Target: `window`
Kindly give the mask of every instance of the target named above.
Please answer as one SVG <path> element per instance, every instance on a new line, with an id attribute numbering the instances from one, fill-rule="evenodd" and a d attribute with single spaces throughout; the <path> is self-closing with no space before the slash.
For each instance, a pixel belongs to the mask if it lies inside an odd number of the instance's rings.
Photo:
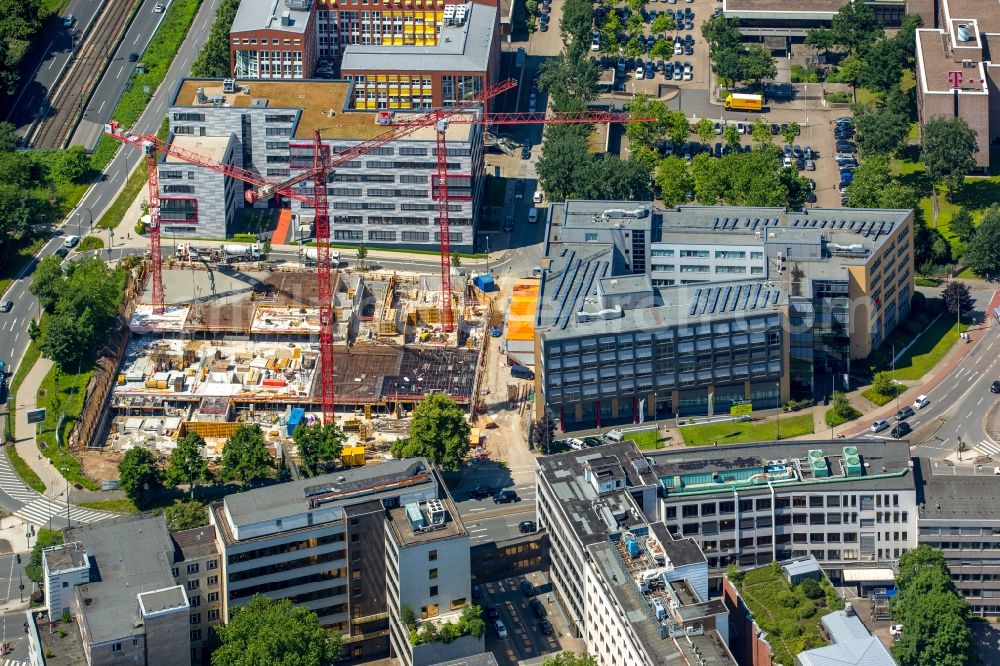
<path id="1" fill-rule="evenodd" d="M 219 616 L 219 612 L 216 608 L 208 611 L 207 617 L 208 621 L 218 620 Z"/>
<path id="2" fill-rule="evenodd" d="M 219 598 L 219 593 L 217 592 L 210 592 L 208 595 L 208 599 L 207 599 L 209 603 L 217 602 Z"/>
<path id="3" fill-rule="evenodd" d="M 389 230 L 370 230 L 368 233 L 369 240 L 376 241 L 396 241 L 396 232 Z"/>
<path id="4" fill-rule="evenodd" d="M 358 533 L 352 533 L 351 536 L 351 542 L 354 543 L 358 543 L 360 540 L 360 534 Z"/>
<path id="5" fill-rule="evenodd" d="M 438 587 L 439 586 L 435 585 L 434 586 L 430 586 L 429 591 L 429 596 L 433 597 L 438 595 Z"/>
<path id="6" fill-rule="evenodd" d="M 679 257 L 704 258 L 708 258 L 710 253 L 706 250 L 679 250 Z"/>
<path id="7" fill-rule="evenodd" d="M 585 241 L 588 242 L 596 242 L 598 239 L 598 234 L 596 233 L 592 233 L 588 232 L 586 233 L 585 234 Z"/>
<path id="8" fill-rule="evenodd" d="M 188 581 L 186 586 L 188 590 L 192 590 L 199 589 L 200 585 L 200 579 L 194 579 Z"/>
<path id="9" fill-rule="evenodd" d="M 202 635 L 200 629 L 195 629 L 190 632 L 190 637 L 192 641 L 196 641 L 201 640 Z"/>
<path id="10" fill-rule="evenodd" d="M 199 613 L 192 613 L 190 616 L 190 623 L 193 624 L 200 624 L 201 620 L 201 614 Z"/>
<path id="11" fill-rule="evenodd" d="M 113 643 L 112 646 L 112 652 L 114 653 L 118 653 L 122 651 L 122 644 L 120 643 Z"/>
<path id="12" fill-rule="evenodd" d="M 189 598 L 189 603 L 191 607 L 196 607 L 200 606 L 201 601 L 200 600 L 200 595 L 195 595 L 190 597 Z"/>
<path id="13" fill-rule="evenodd" d="M 194 574 L 198 573 L 199 569 L 199 564 L 197 563 L 192 563 L 194 564 L 189 564 L 187 567 L 187 573 L 190 574 Z"/>
<path id="14" fill-rule="evenodd" d="M 67 581 L 63 581 L 62 583 L 62 587 L 64 588 L 68 588 L 69 587 L 69 583 Z"/>
<path id="15" fill-rule="evenodd" d="M 436 561 L 438 557 L 438 551 L 435 549 L 428 551 L 428 561 Z"/>
<path id="16" fill-rule="evenodd" d="M 207 579 L 207 584 L 211 586 L 217 585 L 218 583 L 218 576 L 209 576 Z"/>
<path id="17" fill-rule="evenodd" d="M 217 568 L 218 564 L 218 560 L 211 560 L 207 562 L 206 568 L 209 570 L 213 570 Z"/>

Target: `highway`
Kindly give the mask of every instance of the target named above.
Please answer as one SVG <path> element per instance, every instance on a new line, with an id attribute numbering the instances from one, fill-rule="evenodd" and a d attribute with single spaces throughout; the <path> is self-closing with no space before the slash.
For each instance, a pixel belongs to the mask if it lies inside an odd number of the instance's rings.
<path id="1" fill-rule="evenodd" d="M 109 119 L 121 95 L 124 91 L 137 64 L 129 62 L 130 53 L 142 54 L 155 33 L 166 14 L 153 12 L 154 7 L 159 1 L 166 5 L 165 0 L 144 0 L 139 10 L 116 51 L 88 103 L 81 121 L 73 135 L 70 145 L 79 145 L 89 150 L 93 150 L 103 131 L 103 126 Z M 187 65 L 191 64 L 193 55 Z"/>
<path id="2" fill-rule="evenodd" d="M 51 35 L 51 39 L 43 49 L 43 55 L 32 77 L 23 83 L 14 103 L 5 120 L 14 124 L 18 135 L 23 137 L 29 128 L 40 108 L 70 60 L 73 53 L 74 44 L 90 25 L 94 19 L 101 4 L 90 0 L 71 0 L 63 11 L 61 16 L 73 15 L 76 19 L 73 27 L 67 27 L 57 22 L 58 30 Z"/>

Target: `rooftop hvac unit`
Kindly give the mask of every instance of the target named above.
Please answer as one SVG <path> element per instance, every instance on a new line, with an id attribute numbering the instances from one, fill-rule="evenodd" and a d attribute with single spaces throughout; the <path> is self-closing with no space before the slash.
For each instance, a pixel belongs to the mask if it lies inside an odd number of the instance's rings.
<path id="1" fill-rule="evenodd" d="M 425 528 L 426 522 L 424 517 L 417 503 L 409 503 L 405 505 L 405 513 L 410 525 L 411 529 L 415 532 L 419 531 Z"/>
<path id="2" fill-rule="evenodd" d="M 426 506 L 427 514 L 430 520 L 430 525 L 435 526 L 443 525 L 446 520 L 446 513 L 443 503 L 437 499 L 433 499 L 426 502 Z"/>
<path id="3" fill-rule="evenodd" d="M 223 81 L 223 93 L 236 93 L 236 84 L 235 79 L 231 78 L 224 78 Z"/>
<path id="4" fill-rule="evenodd" d="M 957 42 L 965 42 L 970 41 L 969 29 L 967 24 L 959 24 L 957 27 Z"/>

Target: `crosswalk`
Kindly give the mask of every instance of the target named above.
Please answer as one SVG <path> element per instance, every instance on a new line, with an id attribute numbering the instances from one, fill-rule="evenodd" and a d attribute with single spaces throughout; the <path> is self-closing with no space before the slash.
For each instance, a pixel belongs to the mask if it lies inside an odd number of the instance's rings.
<path id="1" fill-rule="evenodd" d="M 13 499 L 24 504 L 21 508 L 13 512 L 14 515 L 29 523 L 40 526 L 46 524 L 53 518 L 66 518 L 66 505 L 43 496 L 24 485 L 12 468 L 5 453 L 0 458 L 0 490 Z M 115 516 L 111 513 L 70 506 L 69 519 L 74 523 L 93 523 Z M 1 661 L 0 666 L 6 666 Z"/>
<path id="2" fill-rule="evenodd" d="M 17 660 L 11 659 L 4 659 L 0 662 L 0 666 L 27 666 L 30 662 L 26 660 L 26 661 Z"/>
<path id="3" fill-rule="evenodd" d="M 977 446 L 981 453 L 985 453 L 995 459 L 1000 459 L 1000 445 L 988 440 L 981 440 Z"/>

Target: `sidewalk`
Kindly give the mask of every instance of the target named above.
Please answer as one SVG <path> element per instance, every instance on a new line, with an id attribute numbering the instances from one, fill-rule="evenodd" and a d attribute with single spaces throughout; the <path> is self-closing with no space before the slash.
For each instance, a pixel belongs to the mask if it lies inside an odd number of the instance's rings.
<path id="1" fill-rule="evenodd" d="M 36 407 L 37 391 L 42 381 L 53 365 L 50 359 L 40 358 L 28 373 L 17 392 L 15 428 L 15 446 L 18 454 L 41 479 L 47 488 L 45 495 L 51 497 L 53 493 L 65 493 L 66 481 L 59 471 L 40 453 L 35 439 L 36 425 L 27 423 L 27 411 Z"/>

